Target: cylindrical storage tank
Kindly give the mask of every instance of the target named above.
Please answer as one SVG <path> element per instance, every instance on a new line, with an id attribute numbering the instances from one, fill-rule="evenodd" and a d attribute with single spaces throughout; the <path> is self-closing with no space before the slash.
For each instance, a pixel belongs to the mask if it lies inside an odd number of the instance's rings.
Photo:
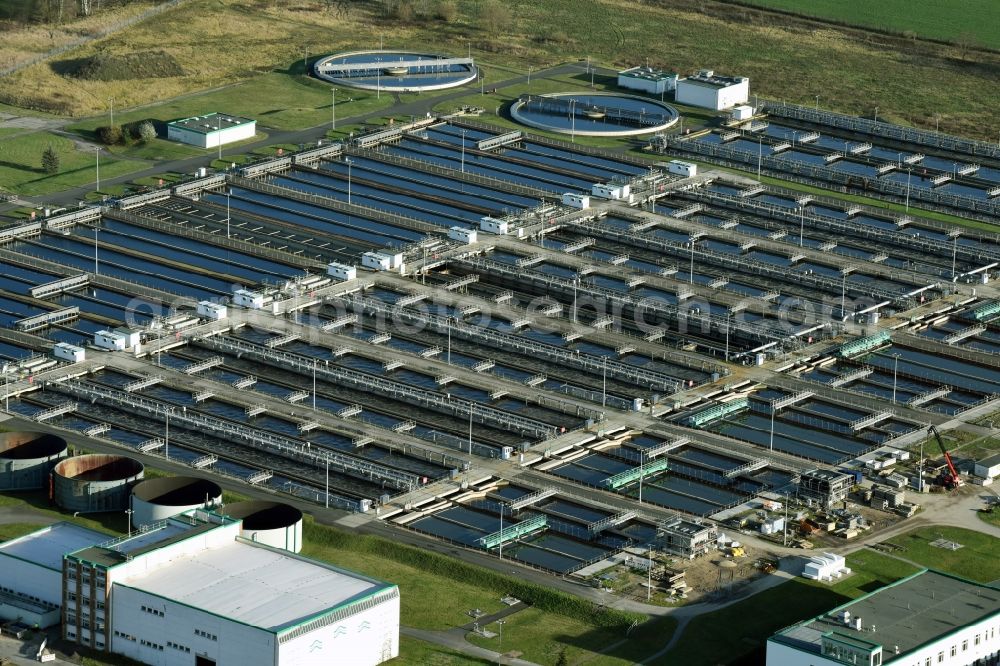
<path id="1" fill-rule="evenodd" d="M 302 547 L 302 527 L 303 513 L 298 509 L 285 503 L 266 501 L 245 501 L 227 505 L 223 513 L 233 518 L 242 520 L 241 534 L 244 538 L 270 546 L 285 549 L 298 554 Z"/>
<path id="2" fill-rule="evenodd" d="M 222 488 L 211 480 L 194 477 L 164 477 L 144 480 L 135 485 L 132 491 L 131 505 L 133 526 L 139 527 L 166 519 L 192 509 L 211 507 L 221 502 Z"/>
<path id="3" fill-rule="evenodd" d="M 33 490 L 47 488 L 49 476 L 56 463 L 67 456 L 67 446 L 65 440 L 52 434 L 28 431 L 0 433 L 0 490 Z"/>
<path id="4" fill-rule="evenodd" d="M 91 454 L 68 458 L 57 464 L 52 473 L 52 497 L 59 506 L 68 511 L 85 513 L 90 512 L 123 511 L 128 509 L 132 485 L 143 478 L 144 467 L 139 461 L 124 456 L 104 454 Z"/>

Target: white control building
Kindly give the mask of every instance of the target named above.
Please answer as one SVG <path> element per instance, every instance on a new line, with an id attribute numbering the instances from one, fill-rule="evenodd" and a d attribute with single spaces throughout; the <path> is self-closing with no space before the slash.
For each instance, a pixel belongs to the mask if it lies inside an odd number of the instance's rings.
<path id="1" fill-rule="evenodd" d="M 702 108 L 717 110 L 729 109 L 735 106 L 745 104 L 749 98 L 749 77 L 732 77 L 717 75 L 711 70 L 703 70 L 696 74 L 679 80 L 676 86 L 675 101 L 680 104 Z"/>
<path id="2" fill-rule="evenodd" d="M 168 140 L 181 142 L 203 148 L 211 148 L 253 138 L 256 132 L 256 121 L 248 118 L 218 113 L 210 114 L 172 121 L 167 124 L 167 136 Z"/>
<path id="3" fill-rule="evenodd" d="M 970 666 L 974 664 L 995 664 L 1000 653 L 1000 589 L 935 571 L 924 570 L 839 607 L 823 615 L 782 630 L 767 640 L 766 666 Z"/>

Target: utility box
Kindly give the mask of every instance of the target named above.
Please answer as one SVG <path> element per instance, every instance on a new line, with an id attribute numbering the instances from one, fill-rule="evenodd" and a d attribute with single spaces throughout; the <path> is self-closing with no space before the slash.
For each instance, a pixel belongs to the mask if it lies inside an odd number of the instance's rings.
<path id="1" fill-rule="evenodd" d="M 458 241 L 464 244 L 469 244 L 476 243 L 478 238 L 478 230 L 455 226 L 457 227 L 451 227 L 448 232 L 448 238 L 454 240 Z"/>
<path id="2" fill-rule="evenodd" d="M 327 267 L 327 275 L 338 281 L 348 281 L 356 279 L 357 275 L 356 267 L 334 262 L 330 262 Z"/>
<path id="3" fill-rule="evenodd" d="M 509 232 L 509 223 L 505 221 L 489 217 L 483 217 L 480 221 L 480 231 L 487 233 L 498 235 L 507 235 Z"/>
<path id="4" fill-rule="evenodd" d="M 387 271 L 392 269 L 392 257 L 387 254 L 379 252 L 367 252 L 362 255 L 362 266 L 378 271 Z"/>
<path id="5" fill-rule="evenodd" d="M 591 195 L 595 197 L 612 200 L 627 199 L 630 193 L 630 186 L 626 184 L 621 185 L 611 184 L 594 184 L 592 187 Z"/>
<path id="6" fill-rule="evenodd" d="M 234 292 L 233 299 L 233 304 L 250 309 L 261 309 L 264 305 L 264 296 L 262 293 L 244 289 L 239 289 Z"/>
<path id="7" fill-rule="evenodd" d="M 93 342 L 98 348 L 115 351 L 121 351 L 126 349 L 128 340 L 127 336 L 121 334 L 115 331 L 101 330 L 94 333 Z"/>
<path id="8" fill-rule="evenodd" d="M 224 319 L 228 316 L 228 307 L 219 303 L 214 303 L 210 301 L 200 301 L 197 305 L 196 312 L 200 317 L 211 320 L 216 321 Z"/>
<path id="9" fill-rule="evenodd" d="M 754 114 L 754 110 L 752 106 L 746 105 L 739 105 L 732 108 L 730 112 L 731 119 L 735 121 L 742 121 L 751 119 Z"/>
<path id="10" fill-rule="evenodd" d="M 66 343 L 56 343 L 53 349 L 53 353 L 56 358 L 73 362 L 81 362 L 85 360 L 85 349 L 77 346 Z"/>
<path id="11" fill-rule="evenodd" d="M 693 163 L 680 160 L 670 160 L 667 164 L 668 173 L 685 177 L 692 177 L 697 175 L 697 165 Z"/>
<path id="12" fill-rule="evenodd" d="M 590 197 L 587 195 L 572 193 L 564 193 L 562 196 L 562 204 L 579 209 L 586 209 L 590 207 Z"/>

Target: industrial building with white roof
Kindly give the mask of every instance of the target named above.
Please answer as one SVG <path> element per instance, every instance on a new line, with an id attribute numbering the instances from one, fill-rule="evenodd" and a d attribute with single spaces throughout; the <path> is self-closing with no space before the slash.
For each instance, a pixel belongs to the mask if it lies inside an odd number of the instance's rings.
<path id="1" fill-rule="evenodd" d="M 399 588 L 241 537 L 242 522 L 215 511 L 196 509 L 149 526 L 137 533 L 108 541 L 109 536 L 62 522 L 0 546 L 0 615 L 48 627 L 61 621 L 63 637 L 94 649 L 112 652 L 155 666 L 233 664 L 306 666 L 339 663 L 373 666 L 398 655 Z"/>
<path id="2" fill-rule="evenodd" d="M 825 614 L 785 629 L 772 636 L 767 643 L 767 666 L 883 666 L 968 666 L 974 664 L 996 664 L 1000 653 L 1000 589 L 936 571 L 924 570 L 841 606 Z"/>

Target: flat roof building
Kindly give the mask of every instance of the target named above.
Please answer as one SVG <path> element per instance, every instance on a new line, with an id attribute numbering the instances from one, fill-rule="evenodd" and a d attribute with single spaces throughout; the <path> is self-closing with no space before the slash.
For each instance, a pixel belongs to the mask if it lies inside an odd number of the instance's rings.
<path id="1" fill-rule="evenodd" d="M 826 508 L 831 508 L 834 504 L 844 501 L 848 496 L 855 482 L 855 476 L 835 471 L 815 469 L 801 473 L 798 492 L 799 497 L 814 501 Z"/>
<path id="2" fill-rule="evenodd" d="M 749 78 L 743 77 L 733 77 L 717 75 L 711 70 L 702 70 L 697 74 L 678 80 L 676 86 L 675 102 L 692 106 L 717 110 L 729 109 L 737 105 L 745 104 L 749 98 Z"/>
<path id="3" fill-rule="evenodd" d="M 242 521 L 207 509 L 194 509 L 116 538 L 64 522 L 0 546 L 0 613 L 47 627 L 62 621 L 63 638 L 100 651 L 113 652 L 153 666 L 240 664 L 259 666 L 317 666 L 335 663 L 372 666 L 398 656 L 399 598 L 398 587 L 241 537 Z"/>
<path id="4" fill-rule="evenodd" d="M 986 479 L 993 479 L 1000 476 L 1000 454 L 996 454 L 976 462 L 974 466 L 974 474 L 979 477 Z"/>
<path id="5" fill-rule="evenodd" d="M 217 112 L 173 121 L 167 123 L 167 139 L 205 148 L 215 147 L 255 137 L 256 130 L 256 120 Z"/>
<path id="6" fill-rule="evenodd" d="M 638 66 L 618 72 L 617 86 L 623 88 L 658 94 L 675 90 L 678 79 L 678 73 L 644 66 Z"/>
<path id="7" fill-rule="evenodd" d="M 994 659 L 1000 654 L 1000 631 L 997 626 L 1000 615 L 1000 589 L 936 571 L 924 570 L 836 608 L 825 614 L 782 630 L 767 641 L 767 666 L 879 666 L 885 664 L 904 666 L 965 666 Z"/>

